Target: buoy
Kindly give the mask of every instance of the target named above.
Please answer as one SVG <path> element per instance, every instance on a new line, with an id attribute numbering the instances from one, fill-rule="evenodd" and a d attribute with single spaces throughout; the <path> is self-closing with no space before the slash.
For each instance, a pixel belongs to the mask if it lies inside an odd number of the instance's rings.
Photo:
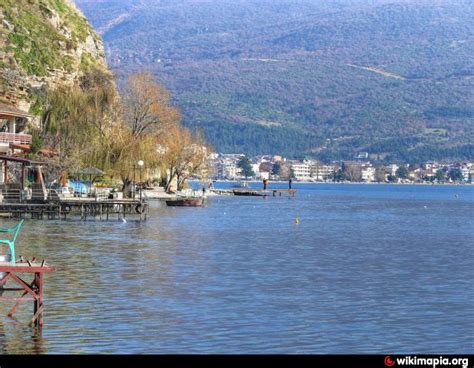
<path id="1" fill-rule="evenodd" d="M 295 224 L 299 224 L 299 218 L 295 218 Z"/>

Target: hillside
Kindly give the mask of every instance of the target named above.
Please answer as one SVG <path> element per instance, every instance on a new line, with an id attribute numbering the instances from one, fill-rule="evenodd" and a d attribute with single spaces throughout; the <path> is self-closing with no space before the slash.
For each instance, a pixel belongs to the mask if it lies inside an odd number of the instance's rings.
<path id="1" fill-rule="evenodd" d="M 46 88 L 54 89 L 59 86 L 70 86 L 76 83 L 83 74 L 92 68 L 97 68 L 107 71 L 104 48 L 101 38 L 92 28 L 82 13 L 68 0 L 41 0 L 37 1 L 19 0 L 0 0 L 0 100 L 13 104 L 34 114 L 43 102 L 38 100 L 45 94 L 40 92 Z"/>
<path id="2" fill-rule="evenodd" d="M 225 152 L 280 153 L 289 156 L 313 155 L 325 160 L 352 157 L 356 151 L 367 151 L 385 160 L 422 161 L 433 159 L 474 159 L 474 107 L 473 80 L 474 8 L 471 1 L 378 0 L 300 1 L 280 0 L 116 0 L 76 0 L 78 4 L 104 37 L 109 63 L 121 75 L 143 68 L 153 71 L 164 84 L 173 91 L 188 126 L 202 128 L 217 150 Z"/>

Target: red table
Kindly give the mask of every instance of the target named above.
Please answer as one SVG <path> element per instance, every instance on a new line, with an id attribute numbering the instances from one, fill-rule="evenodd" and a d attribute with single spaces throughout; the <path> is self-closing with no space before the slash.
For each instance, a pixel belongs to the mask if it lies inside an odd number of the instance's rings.
<path id="1" fill-rule="evenodd" d="M 8 317 L 13 317 L 21 304 L 26 301 L 34 301 L 34 306 L 33 317 L 30 321 L 30 325 L 34 324 L 41 327 L 43 324 L 44 302 L 43 295 L 43 273 L 50 273 L 55 271 L 54 267 L 48 265 L 43 262 L 31 262 L 30 261 L 13 264 L 6 262 L 0 262 L 0 273 L 3 273 L 3 277 L 0 280 L 0 287 L 3 287 L 3 292 L 0 297 L 0 300 L 11 300 L 17 302 L 8 313 Z M 3 296 L 4 292 L 9 292 L 11 291 L 17 291 L 22 293 L 20 297 L 8 296 Z M 21 278 L 18 274 L 32 274 L 33 280 L 28 282 Z M 15 282 L 20 287 L 6 287 L 7 281 Z"/>

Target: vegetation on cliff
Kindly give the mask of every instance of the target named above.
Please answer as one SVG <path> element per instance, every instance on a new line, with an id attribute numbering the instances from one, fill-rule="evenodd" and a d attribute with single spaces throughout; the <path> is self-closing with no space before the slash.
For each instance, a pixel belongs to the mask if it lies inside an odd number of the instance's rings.
<path id="1" fill-rule="evenodd" d="M 5 26 L 8 32 L 8 44 L 5 49 L 6 52 L 13 52 L 15 59 L 20 66 L 28 75 L 41 76 L 48 76 L 53 69 L 61 69 L 69 73 L 88 67 L 92 64 L 101 63 L 100 58 L 105 56 L 101 50 L 95 50 L 95 43 L 100 44 L 100 40 L 84 16 L 68 2 L 64 0 L 41 0 L 37 1 L 21 0 L 0 0 Z"/>

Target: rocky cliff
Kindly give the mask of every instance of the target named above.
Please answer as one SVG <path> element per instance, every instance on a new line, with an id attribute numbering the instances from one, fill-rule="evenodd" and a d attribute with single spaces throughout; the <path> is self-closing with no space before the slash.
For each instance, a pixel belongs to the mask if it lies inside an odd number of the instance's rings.
<path id="1" fill-rule="evenodd" d="M 104 48 L 102 41 L 83 15 L 70 0 L 0 0 L 0 101 L 6 102 L 24 110 L 36 113 L 35 108 L 38 93 L 41 89 L 72 85 L 77 82 L 84 73 L 93 68 L 107 70 Z"/>

